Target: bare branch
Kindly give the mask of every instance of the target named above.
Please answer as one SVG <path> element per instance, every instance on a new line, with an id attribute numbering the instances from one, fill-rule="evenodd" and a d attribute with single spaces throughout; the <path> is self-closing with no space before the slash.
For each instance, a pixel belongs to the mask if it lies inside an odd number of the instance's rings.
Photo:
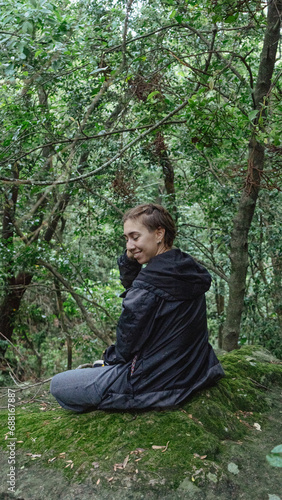
<path id="1" fill-rule="evenodd" d="M 103 200 L 108 204 L 122 217 L 123 217 L 124 213 L 121 209 L 116 206 L 113 202 L 104 196 L 98 193 L 99 192 L 94 192 L 85 182 L 81 181 L 81 184 L 86 191 L 90 193 L 94 196 L 99 196 L 97 197 Z"/>
<path id="2" fill-rule="evenodd" d="M 20 38 L 21 38 L 21 35 L 19 35 L 16 33 L 9 32 L 5 31 L 0 31 L 0 34 L 4 34 L 17 37 Z"/>
<path id="3" fill-rule="evenodd" d="M 11 341 L 1 332 L 0 331 L 0 336 L 4 338 L 12 347 L 18 354 L 21 358 L 23 358 L 22 354 L 21 354 Z"/>
<path id="4" fill-rule="evenodd" d="M 214 49 L 214 53 L 224 62 L 239 79 L 240 81 L 244 81 L 244 78 L 231 63 L 231 61 L 226 60 L 221 54 L 219 51 L 215 50 Z M 183 26 L 187 27 L 187 28 L 198 36 L 202 41 L 205 45 L 209 46 L 209 41 L 202 33 L 202 32 L 189 25 L 183 22 Z"/>
<path id="5" fill-rule="evenodd" d="M 107 335 L 101 333 L 95 325 L 93 320 L 87 311 L 85 307 L 79 294 L 77 294 L 68 282 L 64 278 L 52 265 L 45 261 L 41 259 L 39 259 L 37 264 L 41 265 L 47 269 L 62 283 L 65 288 L 72 296 L 80 309 L 85 321 L 92 332 L 105 343 L 109 345 L 112 343 L 112 339 Z"/>
<path id="6" fill-rule="evenodd" d="M 219 276 L 221 278 L 228 283 L 229 281 L 228 277 L 222 272 L 212 264 L 208 262 L 208 263 L 205 262 L 193 256 L 192 256 L 194 260 L 208 269 L 209 269 Z"/>
<path id="7" fill-rule="evenodd" d="M 138 126 L 137 127 L 125 128 L 106 132 L 106 131 L 93 135 L 87 135 L 83 132 L 83 137 L 65 139 L 57 140 L 47 143 L 43 144 L 32 149 L 27 152 L 16 158 L 9 158 L 9 161 L 19 161 L 34 152 L 42 149 L 46 147 L 51 147 L 58 144 L 72 144 L 75 140 L 78 142 L 85 142 L 92 139 L 102 139 L 107 136 L 126 133 L 129 132 L 133 132 L 150 128 L 152 124 L 148 125 Z M 187 122 L 184 120 L 176 120 L 174 121 L 170 121 L 165 123 L 164 125 L 182 124 Z M 4 177 L 0 177 L 0 180 L 7 182 L 13 182 L 13 180 Z M 7 160 L 0 162 L 0 166 L 6 164 Z M 20 180 L 19 183 L 23 183 Z"/>
<path id="8" fill-rule="evenodd" d="M 112 158 L 106 162 L 100 167 L 86 174 L 76 177 L 65 180 L 58 179 L 54 181 L 36 181 L 31 179 L 21 180 L 8 179 L 4 177 L 0 177 L 0 180 L 6 182 L 22 184 L 29 185 L 53 186 L 60 185 L 73 182 L 77 182 L 97 174 L 106 168 L 123 155 L 125 151 L 133 147 L 133 146 L 159 127 L 165 124 L 165 122 L 184 108 L 189 103 L 189 98 L 182 102 L 176 109 L 172 111 L 162 119 L 152 126 L 147 130 L 139 135 L 135 139 L 128 143 Z M 76 139 L 73 141 L 77 141 L 80 139 Z"/>

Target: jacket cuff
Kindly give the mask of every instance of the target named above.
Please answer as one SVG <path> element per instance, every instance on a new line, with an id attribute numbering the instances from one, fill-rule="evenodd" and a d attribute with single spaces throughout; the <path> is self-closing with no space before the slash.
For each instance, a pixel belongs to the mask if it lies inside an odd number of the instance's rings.
<path id="1" fill-rule="evenodd" d="M 126 251 L 125 250 L 124 254 L 119 257 L 117 261 L 119 266 L 120 274 L 120 279 L 123 286 L 127 289 L 131 286 L 132 283 L 139 273 L 142 267 L 142 265 L 138 263 L 139 262 L 134 259 L 134 260 L 128 258 Z"/>
<path id="2" fill-rule="evenodd" d="M 104 361 L 105 365 L 109 365 L 122 364 L 126 363 L 126 361 L 123 357 L 123 356 L 119 354 L 117 349 L 116 344 L 112 344 L 104 351 L 103 356 Z"/>
<path id="3" fill-rule="evenodd" d="M 138 263 L 139 262 L 135 259 L 130 259 L 127 255 L 127 251 L 125 250 L 124 252 L 117 260 L 119 267 L 125 267 L 132 270 L 141 269 L 142 265 Z"/>

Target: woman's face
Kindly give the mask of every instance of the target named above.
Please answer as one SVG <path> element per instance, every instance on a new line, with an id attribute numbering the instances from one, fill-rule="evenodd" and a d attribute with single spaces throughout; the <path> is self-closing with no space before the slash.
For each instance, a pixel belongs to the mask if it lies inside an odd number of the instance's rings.
<path id="1" fill-rule="evenodd" d="M 127 219 L 124 224 L 124 234 L 126 241 L 127 255 L 137 260 L 139 264 L 147 263 L 151 258 L 167 250 L 164 244 L 164 239 L 165 229 L 161 228 L 161 227 L 153 231 L 149 231 L 143 223 L 138 219 Z"/>

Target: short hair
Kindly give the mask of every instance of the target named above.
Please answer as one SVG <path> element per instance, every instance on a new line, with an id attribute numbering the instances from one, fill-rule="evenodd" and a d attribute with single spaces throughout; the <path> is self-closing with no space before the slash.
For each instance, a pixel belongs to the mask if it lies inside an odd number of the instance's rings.
<path id="1" fill-rule="evenodd" d="M 141 218 L 142 224 L 151 232 L 159 228 L 160 227 L 165 229 L 164 244 L 169 247 L 172 247 L 174 239 L 176 235 L 176 229 L 174 221 L 172 217 L 168 211 L 162 206 L 157 204 L 150 203 L 146 204 L 142 204 L 130 209 L 124 214 L 123 218 L 123 222 L 125 222 L 129 219 L 136 219 Z"/>

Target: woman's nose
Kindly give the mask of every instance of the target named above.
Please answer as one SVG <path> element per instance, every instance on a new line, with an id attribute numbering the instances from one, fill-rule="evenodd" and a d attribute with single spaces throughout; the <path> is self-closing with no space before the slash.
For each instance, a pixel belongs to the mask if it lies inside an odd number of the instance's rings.
<path id="1" fill-rule="evenodd" d="M 135 244 L 133 240 L 132 239 L 128 239 L 126 245 L 126 249 L 130 251 L 135 248 Z"/>

